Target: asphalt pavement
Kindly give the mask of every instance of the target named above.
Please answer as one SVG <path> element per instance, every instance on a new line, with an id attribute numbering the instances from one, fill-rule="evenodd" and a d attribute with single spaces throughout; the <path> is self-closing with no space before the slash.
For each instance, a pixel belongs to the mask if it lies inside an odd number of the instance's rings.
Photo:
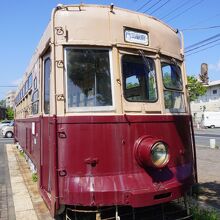
<path id="1" fill-rule="evenodd" d="M 199 147 L 210 147 L 210 140 L 212 143 L 214 139 L 215 145 L 216 147 L 220 148 L 220 128 L 216 128 L 214 129 L 196 129 L 194 130 L 195 136 L 196 146 Z"/>
<path id="2" fill-rule="evenodd" d="M 10 181 L 9 170 L 7 156 L 6 150 L 5 143 L 13 143 L 13 140 L 11 139 L 1 139 L 0 137 L 0 220 L 14 220 L 15 218 L 15 212 L 12 194 L 11 182 Z"/>
<path id="3" fill-rule="evenodd" d="M 220 154 L 220 129 L 195 129 L 196 153 L 197 151 L 197 166 L 199 186 L 199 201 L 203 202 L 219 210 L 220 212 Z M 210 139 L 215 139 L 215 148 L 210 148 Z"/>

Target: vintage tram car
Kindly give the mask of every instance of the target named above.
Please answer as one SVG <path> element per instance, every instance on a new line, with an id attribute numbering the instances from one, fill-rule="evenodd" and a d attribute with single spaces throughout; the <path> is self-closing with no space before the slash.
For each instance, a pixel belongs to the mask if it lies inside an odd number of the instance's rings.
<path id="1" fill-rule="evenodd" d="M 80 214 L 96 212 L 96 219 L 102 218 L 102 208 L 111 207 L 116 207 L 116 215 L 119 220 L 118 207 L 143 207 L 168 202 L 184 196 L 196 180 L 195 152 L 192 131 L 192 122 L 188 103 L 186 86 L 187 80 L 184 65 L 183 41 L 180 33 L 157 19 L 143 14 L 110 6 L 84 5 L 59 5 L 53 10 L 51 19 L 30 62 L 16 96 L 16 102 L 15 139 L 19 144 L 33 163 L 38 174 L 39 180 L 39 190 L 53 217 L 66 212 L 68 208 Z"/>

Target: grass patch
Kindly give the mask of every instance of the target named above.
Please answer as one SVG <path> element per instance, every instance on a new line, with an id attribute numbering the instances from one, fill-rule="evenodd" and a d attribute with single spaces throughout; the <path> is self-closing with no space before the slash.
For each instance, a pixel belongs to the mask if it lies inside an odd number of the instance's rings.
<path id="1" fill-rule="evenodd" d="M 20 156 L 24 157 L 24 152 L 23 151 L 19 151 Z"/>
<path id="2" fill-rule="evenodd" d="M 193 207 L 191 211 L 193 216 L 193 220 L 218 220 L 220 219 L 220 215 L 214 210 L 210 209 L 206 209 L 197 207 Z"/>
<path id="3" fill-rule="evenodd" d="M 37 182 L 38 178 L 37 173 L 33 173 L 32 176 L 32 178 L 33 182 Z"/>

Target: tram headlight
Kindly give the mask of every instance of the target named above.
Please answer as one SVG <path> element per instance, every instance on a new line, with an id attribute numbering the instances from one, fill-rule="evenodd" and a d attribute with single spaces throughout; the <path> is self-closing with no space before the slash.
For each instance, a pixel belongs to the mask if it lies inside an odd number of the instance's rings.
<path id="1" fill-rule="evenodd" d="M 169 148 L 167 144 L 161 140 L 154 137 L 145 135 L 137 139 L 135 143 L 134 150 L 134 155 L 136 160 L 140 166 L 145 167 L 161 168 L 165 167 L 168 163 L 170 159 Z"/>
<path id="2" fill-rule="evenodd" d="M 159 168 L 162 167 L 166 166 L 169 161 L 169 156 L 168 149 L 167 145 L 166 145 L 162 142 L 158 142 L 154 144 L 151 149 L 151 160 L 154 166 Z"/>

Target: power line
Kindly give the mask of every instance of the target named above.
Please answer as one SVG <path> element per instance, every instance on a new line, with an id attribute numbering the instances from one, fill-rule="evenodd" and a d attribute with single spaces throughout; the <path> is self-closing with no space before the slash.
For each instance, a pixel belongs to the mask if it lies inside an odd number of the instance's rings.
<path id="1" fill-rule="evenodd" d="M 192 28 L 188 28 L 180 30 L 181 31 L 193 31 L 202 30 L 206 30 L 220 28 L 220 25 L 215 25 L 217 26 L 202 27 Z"/>
<path id="2" fill-rule="evenodd" d="M 185 53 L 187 53 L 195 50 L 205 46 L 211 44 L 220 40 L 220 38 L 215 40 L 214 40 L 210 42 L 200 45 L 196 47 L 194 47 L 191 49 L 185 51 Z"/>
<path id="3" fill-rule="evenodd" d="M 154 4 L 149 8 L 142 13 L 145 13 L 151 9 L 162 1 L 163 0 L 157 0 L 159 1 Z"/>
<path id="4" fill-rule="evenodd" d="M 171 0 L 167 0 L 166 2 L 161 5 L 161 6 L 157 8 L 152 12 L 150 13 L 151 15 L 160 9 L 170 1 Z"/>
<path id="5" fill-rule="evenodd" d="M 202 44 L 206 42 L 207 41 L 209 41 L 216 38 L 220 36 L 220 33 L 218 34 L 208 38 L 196 43 L 185 48 L 186 50 L 196 46 L 200 44 Z"/>
<path id="6" fill-rule="evenodd" d="M 159 19 L 163 19 L 167 17 L 174 12 L 176 12 L 176 11 L 184 6 L 189 2 L 191 2 L 191 0 L 187 0 L 189 1 L 183 2 L 183 4 L 181 4 L 168 13 L 164 16 Z"/>
<path id="7" fill-rule="evenodd" d="M 14 87 L 18 87 L 16 86 L 0 86 L 1 88 Z"/>
<path id="8" fill-rule="evenodd" d="M 139 11 L 149 4 L 151 1 L 153 1 L 153 0 L 149 0 L 148 2 L 144 4 L 138 9 L 135 11 Z"/>
<path id="9" fill-rule="evenodd" d="M 202 3 L 204 0 L 200 0 L 200 1 L 194 4 L 190 7 L 186 9 L 181 13 L 180 13 L 173 17 L 168 20 L 167 21 L 167 22 L 171 21 L 180 16 L 183 14 L 184 14 L 191 9 Z"/>
<path id="10" fill-rule="evenodd" d="M 208 20 L 210 23 L 210 20 L 219 16 L 220 16 L 220 13 L 215 14 L 214 16 L 210 16 L 202 20 L 198 21 L 199 22 L 192 24 L 194 25 L 191 25 L 186 28 L 184 29 L 186 29 L 197 26 L 197 25 L 201 25 L 201 23 L 206 23 Z"/>
<path id="11" fill-rule="evenodd" d="M 187 57 L 191 55 L 196 54 L 202 51 L 205 51 L 206 50 L 214 47 L 220 45 L 220 43 L 216 43 L 218 44 L 215 44 L 211 46 L 207 47 L 197 51 L 186 55 Z"/>

